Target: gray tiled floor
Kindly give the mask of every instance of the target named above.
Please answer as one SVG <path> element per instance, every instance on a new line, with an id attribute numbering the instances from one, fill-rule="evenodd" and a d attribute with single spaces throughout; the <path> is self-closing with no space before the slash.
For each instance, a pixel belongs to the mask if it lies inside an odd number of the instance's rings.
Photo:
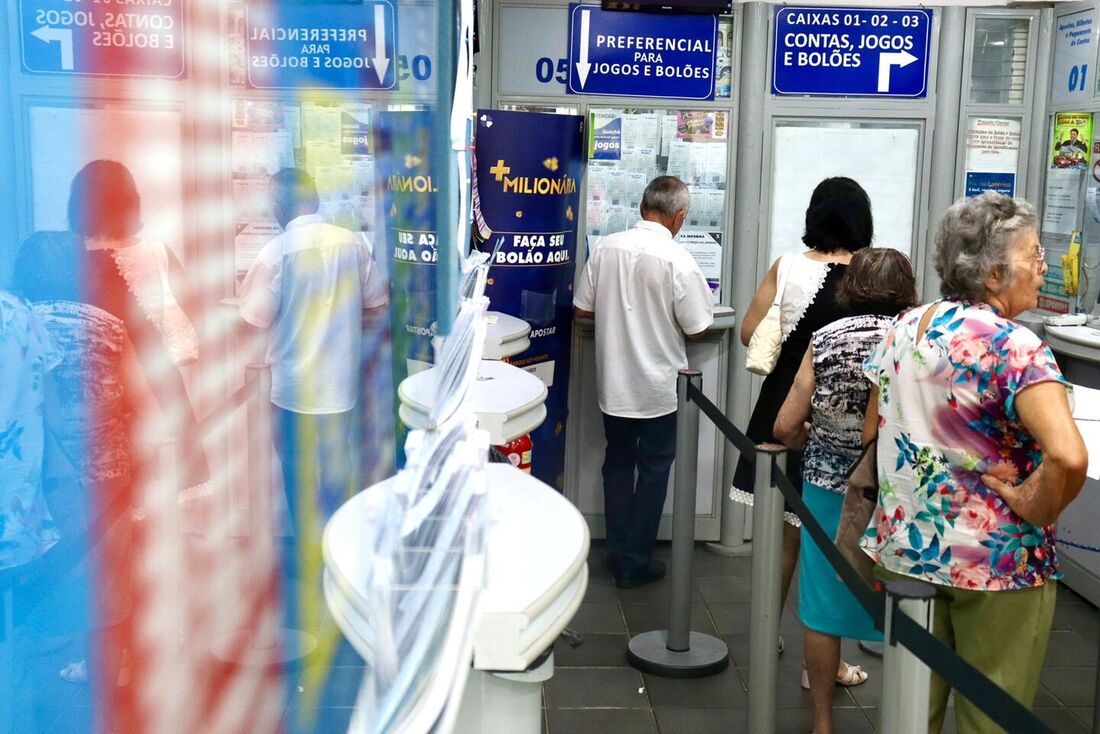
<path id="1" fill-rule="evenodd" d="M 549 734 L 729 734 L 746 731 L 750 560 L 715 557 L 698 546 L 695 553 L 691 628 L 724 638 L 730 650 L 732 664 L 725 672 L 704 679 L 676 680 L 640 673 L 629 666 L 625 655 L 628 636 L 667 626 L 669 582 L 665 581 L 631 590 L 616 590 L 605 568 L 602 545 L 595 543 L 589 560 L 590 580 L 586 598 L 571 625 L 585 639 L 576 649 L 560 639 L 555 648 L 555 675 L 544 687 L 545 727 Z M 1090 731 L 1100 622 L 1098 610 L 1062 586 L 1059 596 L 1047 658 L 1035 704 L 1035 712 L 1058 733 L 1086 734 Z M 811 730 L 810 695 L 799 687 L 802 635 L 795 611 L 797 588 L 779 625 L 787 647 L 780 659 L 777 699 L 779 703 L 779 733 L 805 734 Z M 838 732 L 874 732 L 881 695 L 881 661 L 861 652 L 853 642 L 844 641 L 844 659 L 864 666 L 872 676 L 864 686 L 837 690 L 835 719 Z M 955 733 L 953 713 L 949 711 L 944 733 Z M 667 544 L 658 548 L 658 557 L 668 558 Z"/>

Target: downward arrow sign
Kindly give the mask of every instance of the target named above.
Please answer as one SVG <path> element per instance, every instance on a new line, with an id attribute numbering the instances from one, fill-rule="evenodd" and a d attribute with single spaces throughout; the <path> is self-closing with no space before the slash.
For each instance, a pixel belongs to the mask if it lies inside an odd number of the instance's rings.
<path id="1" fill-rule="evenodd" d="M 589 73 L 591 69 L 591 65 L 588 61 L 590 14 L 590 10 L 581 10 L 581 20 L 579 46 L 579 59 L 576 63 L 577 72 L 581 89 L 583 90 Z"/>
<path id="2" fill-rule="evenodd" d="M 389 66 L 390 60 L 386 54 L 386 5 L 377 3 L 374 7 L 374 26 L 375 54 L 372 61 L 380 84 L 384 84 L 385 77 Z"/>
<path id="3" fill-rule="evenodd" d="M 877 91 L 881 93 L 889 92 L 891 66 L 897 66 L 903 68 L 918 60 L 917 57 L 905 51 L 893 53 L 882 53 L 879 57 L 879 63 Z"/>
<path id="4" fill-rule="evenodd" d="M 61 69 L 69 71 L 74 70 L 73 43 L 72 29 L 64 29 L 42 26 L 30 34 L 46 43 L 59 42 Z"/>

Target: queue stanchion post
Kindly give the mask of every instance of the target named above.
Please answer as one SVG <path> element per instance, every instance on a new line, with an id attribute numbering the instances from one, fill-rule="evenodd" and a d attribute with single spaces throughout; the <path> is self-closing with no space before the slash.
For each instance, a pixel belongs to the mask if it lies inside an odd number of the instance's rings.
<path id="1" fill-rule="evenodd" d="M 271 369 L 269 364 L 248 364 L 246 368 L 246 381 L 254 385 L 254 390 L 245 404 L 248 433 L 248 475 L 249 539 L 256 557 L 270 562 L 270 573 L 281 574 L 281 555 L 274 541 L 272 456 Z M 317 639 L 306 631 L 282 627 L 277 603 L 267 608 L 254 630 L 235 631 L 216 640 L 214 644 L 214 655 L 224 662 L 253 666 L 284 666 L 308 657 L 317 647 Z M 239 645 L 241 634 L 251 634 L 250 644 Z M 284 598 L 290 592 L 283 589 Z"/>
<path id="2" fill-rule="evenodd" d="M 931 670 L 924 662 L 895 639 L 895 615 L 904 614 L 931 632 L 935 591 L 931 585 L 915 580 L 899 580 L 886 583 L 886 612 L 885 616 L 882 709 L 882 734 L 908 734 L 926 729 L 928 725 Z"/>
<path id="3" fill-rule="evenodd" d="M 1096 667 L 1096 675 L 1094 695 L 1092 726 L 1092 734 L 1100 734 L 1100 648 L 1098 648 L 1098 657 Z"/>
<path id="4" fill-rule="evenodd" d="M 729 666 L 728 648 L 722 639 L 690 630 L 691 597 L 699 426 L 699 406 L 688 397 L 688 384 L 700 390 L 702 378 L 698 370 L 686 369 L 679 372 L 677 386 L 676 459 L 674 470 L 673 525 L 668 629 L 646 632 L 633 637 L 628 644 L 628 661 L 637 669 L 663 676 L 685 678 L 706 676 L 720 672 Z"/>
<path id="5" fill-rule="evenodd" d="M 773 472 L 784 472 L 786 465 L 786 453 L 784 447 L 774 444 L 761 444 L 756 447 L 753 510 L 753 551 L 751 572 L 748 729 L 756 734 L 772 734 L 776 727 L 776 687 L 778 668 L 778 638 L 781 596 L 782 544 L 784 501 L 773 477 Z"/>

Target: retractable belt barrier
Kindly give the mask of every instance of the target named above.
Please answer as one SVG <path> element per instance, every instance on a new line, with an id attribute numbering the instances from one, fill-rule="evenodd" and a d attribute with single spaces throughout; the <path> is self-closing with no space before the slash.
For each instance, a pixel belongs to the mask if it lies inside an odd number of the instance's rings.
<path id="1" fill-rule="evenodd" d="M 1053 730 L 1032 712 L 904 613 L 898 615 L 896 608 L 892 619 L 891 638 L 886 644 L 900 644 L 910 651 L 997 724 L 1013 734 L 1053 734 Z M 871 588 L 841 554 L 829 536 L 809 511 L 800 494 L 782 471 L 776 471 L 775 454 L 764 454 L 772 463 L 772 481 L 841 579 L 872 618 L 877 628 L 883 630 L 885 621 L 886 595 L 881 591 Z M 692 383 L 688 383 L 687 395 L 741 453 L 749 460 L 755 462 L 757 457 L 757 446 L 743 433 Z"/>

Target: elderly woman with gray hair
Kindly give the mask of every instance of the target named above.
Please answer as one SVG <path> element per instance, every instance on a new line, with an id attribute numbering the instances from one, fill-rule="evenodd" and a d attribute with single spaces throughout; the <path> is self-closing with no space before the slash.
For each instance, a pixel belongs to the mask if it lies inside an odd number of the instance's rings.
<path id="1" fill-rule="evenodd" d="M 1088 453 L 1069 410 L 1068 385 L 1047 346 L 1033 333 L 1011 319 L 1035 305 L 1046 267 L 1033 207 L 1024 201 L 989 192 L 958 202 L 947 211 L 937 230 L 935 259 L 943 299 L 900 315 L 864 364 L 864 373 L 873 385 L 863 428 L 865 445 L 877 435 L 878 504 L 862 544 L 884 579 L 919 579 L 937 586 L 933 633 L 1025 705 L 1033 702 L 1047 645 L 1059 579 L 1053 523 L 1082 488 Z M 1001 731 L 964 697 L 956 700 L 958 732 Z M 933 675 L 929 731 L 940 731 L 950 687 Z"/>

